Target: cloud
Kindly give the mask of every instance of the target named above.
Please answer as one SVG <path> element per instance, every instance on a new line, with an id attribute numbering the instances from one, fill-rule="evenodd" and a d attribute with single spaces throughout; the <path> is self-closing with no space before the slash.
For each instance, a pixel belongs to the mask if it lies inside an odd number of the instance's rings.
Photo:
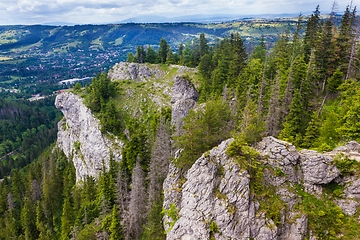
<path id="1" fill-rule="evenodd" d="M 64 21 L 80 23 L 100 23 L 117 21 L 128 18 L 144 15 L 157 15 L 166 17 L 170 17 L 199 14 L 237 14 L 241 15 L 248 14 L 256 14 L 302 13 L 312 12 L 319 3 L 321 12 L 330 12 L 333 1 L 325 0 L 222 0 L 135 0 L 35 0 L 1 0 L 0 5 L 0 24 L 31 24 L 58 21 Z M 342 13 L 351 0 L 344 1 L 338 2 L 338 12 Z M 360 5 L 360 0 L 353 0 L 353 5 Z"/>

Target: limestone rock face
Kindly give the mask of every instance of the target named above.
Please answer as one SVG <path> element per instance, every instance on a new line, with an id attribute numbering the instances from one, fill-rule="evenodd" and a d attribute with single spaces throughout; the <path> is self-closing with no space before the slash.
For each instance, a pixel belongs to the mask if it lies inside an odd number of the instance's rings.
<path id="1" fill-rule="evenodd" d="M 118 63 L 109 71 L 108 76 L 109 76 L 111 80 L 133 80 L 137 81 L 144 82 L 153 77 L 156 78 L 160 78 L 165 73 L 156 67 L 152 68 L 145 64 L 133 63 L 121 62 L 119 63 Z"/>
<path id="2" fill-rule="evenodd" d="M 261 142 L 257 144 L 256 148 L 262 156 L 267 156 L 267 162 L 270 166 L 274 168 L 279 168 L 286 175 L 286 179 L 292 182 L 297 182 L 298 180 L 297 171 L 296 173 L 295 167 L 299 160 L 300 156 L 295 147 L 288 142 L 282 141 L 273 137 L 265 137 Z"/>
<path id="3" fill-rule="evenodd" d="M 62 111 L 65 118 L 58 123 L 57 147 L 60 147 L 68 158 L 74 157 L 72 158 L 76 171 L 76 181 L 82 180 L 87 176 L 97 177 L 101 171 L 104 163 L 106 170 L 109 164 L 110 155 L 111 151 L 115 160 L 120 161 L 122 157 L 121 154 L 123 143 L 115 138 L 110 140 L 101 134 L 99 120 L 94 117 L 91 112 L 83 103 L 81 98 L 69 92 L 58 94 L 55 101 L 55 106 Z"/>
<path id="4" fill-rule="evenodd" d="M 171 101 L 172 107 L 172 125 L 174 125 L 176 133 L 179 134 L 182 126 L 183 118 L 187 116 L 191 108 L 195 106 L 196 102 L 198 99 L 199 95 L 194 86 L 186 79 L 178 75 L 174 80 L 174 84 L 172 88 L 172 97 Z"/>
<path id="5" fill-rule="evenodd" d="M 325 184 L 329 183 L 337 177 L 339 176 L 339 170 L 333 165 L 330 163 L 334 160 L 332 158 L 319 153 L 313 150 L 300 150 L 301 158 L 301 165 L 305 182 L 311 184 Z"/>
<path id="6" fill-rule="evenodd" d="M 343 156 L 353 160 L 360 161 L 360 144 L 355 141 L 351 141 L 349 142 L 343 146 L 338 147 L 333 150 L 333 151 L 326 153 L 325 154 L 332 157 L 335 157 L 340 154 Z"/>
<path id="7" fill-rule="evenodd" d="M 164 209 L 168 209 L 171 203 L 174 203 L 179 208 L 179 219 L 172 219 L 165 215 L 164 227 L 167 232 L 167 239 L 210 239 L 211 235 L 218 239 L 250 239 L 251 236 L 257 239 L 276 239 L 277 233 L 277 229 L 271 220 L 266 219 L 264 214 L 257 214 L 258 204 L 251 200 L 250 193 L 250 176 L 246 170 L 242 170 L 225 152 L 228 146 L 233 140 L 231 139 L 223 142 L 208 153 L 201 156 L 187 172 L 185 175 L 185 183 L 181 186 L 177 185 L 171 186 L 169 179 L 165 180 L 164 189 Z M 175 188 L 178 193 L 177 198 L 178 202 L 172 202 L 173 190 Z M 176 176 L 173 170 L 169 174 Z M 217 232 L 211 226 L 217 226 Z"/>
<path id="8" fill-rule="evenodd" d="M 289 143 L 270 137 L 266 137 L 254 147 L 260 155 L 258 160 L 264 165 L 263 182 L 274 186 L 275 194 L 279 196 L 285 206 L 280 212 L 280 221 L 276 225 L 272 219 L 267 218 L 254 194 L 251 190 L 251 178 L 248 170 L 242 169 L 237 162 L 226 154 L 226 149 L 233 140 L 231 139 L 224 141 L 220 145 L 205 153 L 197 160 L 187 172 L 182 172 L 172 164 L 169 173 L 164 183 L 164 210 L 168 210 L 172 204 L 178 209 L 178 216 L 174 219 L 166 215 L 164 215 L 164 227 L 167 233 L 167 239 L 256 239 L 260 240 L 277 239 L 301 240 L 310 237 L 316 239 L 308 228 L 308 217 L 295 206 L 301 205 L 302 197 L 295 191 L 295 186 L 301 185 L 305 191 L 319 197 L 324 185 L 334 181 L 344 184 L 343 197 L 335 201 L 347 215 L 355 215 L 360 200 L 360 180 L 354 176 L 342 177 L 334 164 L 332 155 L 328 153 L 323 154 L 310 150 L 297 151 L 295 147 Z M 342 148 L 338 148 L 337 153 L 345 154 L 350 152 L 354 155 L 358 154 L 357 143 L 349 143 Z"/>

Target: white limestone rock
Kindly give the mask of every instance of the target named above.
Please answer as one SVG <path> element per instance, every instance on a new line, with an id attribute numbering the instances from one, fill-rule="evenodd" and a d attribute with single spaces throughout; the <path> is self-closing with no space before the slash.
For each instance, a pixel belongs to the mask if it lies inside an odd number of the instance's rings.
<path id="1" fill-rule="evenodd" d="M 101 128 L 99 120 L 94 117 L 91 112 L 83 103 L 81 98 L 69 92 L 58 94 L 55 101 L 55 106 L 63 112 L 64 119 L 58 123 L 58 127 L 57 146 L 60 147 L 68 158 L 72 158 L 76 171 L 76 181 L 84 180 L 88 176 L 97 177 L 101 171 L 104 163 L 107 170 L 111 153 L 113 154 L 116 161 L 120 161 L 122 157 L 121 152 L 124 143 L 114 137 L 110 140 L 101 133 L 100 128 Z"/>
<path id="2" fill-rule="evenodd" d="M 300 164 L 302 168 L 305 183 L 314 184 L 325 184 L 329 183 L 337 177 L 338 177 L 340 173 L 338 169 L 332 164 L 333 159 L 330 157 L 324 155 L 313 150 L 301 150 L 300 153 L 301 157 L 300 158 Z"/>
<path id="3" fill-rule="evenodd" d="M 256 148 L 262 156 L 266 157 L 266 163 L 270 165 L 273 169 L 279 168 L 285 175 L 287 180 L 293 182 L 298 182 L 298 174 L 296 171 L 295 167 L 297 164 L 300 156 L 295 147 L 291 144 L 287 142 L 277 139 L 273 137 L 266 137 L 256 145 Z M 279 179 L 279 181 L 284 181 L 284 179 Z"/>
<path id="4" fill-rule="evenodd" d="M 187 116 L 191 108 L 195 106 L 196 102 L 198 99 L 199 95 L 194 86 L 186 79 L 179 75 L 174 78 L 174 84 L 172 88 L 172 97 L 171 101 L 172 107 L 172 125 L 174 125 L 176 134 L 180 134 L 182 126 L 183 118 Z"/>
<path id="5" fill-rule="evenodd" d="M 151 78 L 161 78 L 165 73 L 161 70 L 155 65 L 153 66 L 155 67 L 149 67 L 149 65 L 145 64 L 133 63 L 122 62 L 118 63 L 110 69 L 108 75 L 111 80 L 132 80 L 141 82 L 145 82 L 149 80 Z"/>

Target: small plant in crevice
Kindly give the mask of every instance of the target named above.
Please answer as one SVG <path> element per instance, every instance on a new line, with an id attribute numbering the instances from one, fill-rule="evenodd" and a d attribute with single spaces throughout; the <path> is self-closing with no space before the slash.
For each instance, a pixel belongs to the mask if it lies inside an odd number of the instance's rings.
<path id="1" fill-rule="evenodd" d="M 161 213 L 163 215 L 169 216 L 168 217 L 172 220 L 165 223 L 169 225 L 169 227 L 167 231 L 171 231 L 176 222 L 180 217 L 179 215 L 179 211 L 176 206 L 175 203 L 171 203 L 169 207 L 169 209 L 163 209 Z"/>

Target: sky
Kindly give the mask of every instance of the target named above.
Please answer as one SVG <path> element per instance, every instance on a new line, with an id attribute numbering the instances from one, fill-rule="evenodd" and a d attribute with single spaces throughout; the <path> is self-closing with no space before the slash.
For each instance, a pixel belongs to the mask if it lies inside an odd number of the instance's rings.
<path id="1" fill-rule="evenodd" d="M 294 13 L 295 16 L 301 13 L 309 13 L 313 11 L 318 4 L 322 13 L 329 13 L 332 7 L 332 0 L 0 0 L 0 25 L 31 24 L 37 24 L 63 22 L 78 24 L 98 24 L 116 22 L 144 15 L 152 15 L 166 17 L 173 17 L 203 14 L 207 15 L 218 14 L 225 15 L 229 14 L 242 16 L 247 15 Z M 351 0 L 337 0 L 337 12 L 342 14 Z M 360 7 L 360 0 L 353 0 L 352 5 Z"/>

